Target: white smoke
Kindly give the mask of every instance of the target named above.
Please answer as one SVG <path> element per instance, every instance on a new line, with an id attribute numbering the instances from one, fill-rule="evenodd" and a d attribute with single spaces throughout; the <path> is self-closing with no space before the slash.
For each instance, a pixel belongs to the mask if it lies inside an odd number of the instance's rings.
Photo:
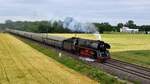
<path id="1" fill-rule="evenodd" d="M 101 36 L 98 31 L 96 27 L 94 27 L 96 26 L 90 23 L 81 23 L 76 21 L 71 17 L 67 17 L 63 22 L 63 27 L 66 28 L 67 28 L 75 32 L 82 32 L 87 33 L 91 33 L 95 35 L 97 40 L 101 40 Z"/>
<path id="2" fill-rule="evenodd" d="M 61 25 L 65 28 L 67 28 L 74 32 L 80 32 L 93 34 L 96 38 L 98 40 L 102 40 L 101 36 L 97 29 L 95 25 L 91 23 L 82 23 L 75 20 L 71 17 L 68 17 L 64 19 L 64 21 L 54 19 L 50 21 L 52 22 L 50 22 L 52 27 L 55 21 L 56 22 L 60 25 Z"/>

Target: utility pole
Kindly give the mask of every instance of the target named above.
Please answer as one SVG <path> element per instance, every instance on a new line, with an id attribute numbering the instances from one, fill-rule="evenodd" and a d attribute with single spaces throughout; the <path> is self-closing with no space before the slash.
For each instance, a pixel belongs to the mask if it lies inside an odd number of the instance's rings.
<path id="1" fill-rule="evenodd" d="M 47 26 L 47 31 L 46 38 L 48 41 L 48 37 L 49 29 Z"/>

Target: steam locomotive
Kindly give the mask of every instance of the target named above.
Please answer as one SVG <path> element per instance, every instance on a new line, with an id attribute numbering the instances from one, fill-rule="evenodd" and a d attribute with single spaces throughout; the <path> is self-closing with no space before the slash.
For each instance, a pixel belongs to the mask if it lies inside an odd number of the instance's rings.
<path id="1" fill-rule="evenodd" d="M 66 50 L 67 51 L 68 51 L 78 54 L 79 56 L 86 57 L 90 58 L 102 63 L 103 62 L 104 62 L 108 59 L 110 59 L 110 54 L 108 50 L 109 48 L 110 50 L 111 46 L 109 44 L 102 41 L 96 40 L 83 39 L 75 37 L 69 38 L 60 37 L 56 36 L 48 36 L 44 34 L 40 34 L 28 32 L 16 30 L 11 29 L 7 29 L 7 32 L 18 35 L 19 36 L 20 36 L 33 40 L 43 43 L 44 43 L 51 46 Z"/>

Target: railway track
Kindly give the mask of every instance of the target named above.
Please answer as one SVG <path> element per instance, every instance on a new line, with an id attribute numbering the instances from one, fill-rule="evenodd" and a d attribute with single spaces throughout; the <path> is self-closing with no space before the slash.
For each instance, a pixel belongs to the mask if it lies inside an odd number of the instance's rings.
<path id="1" fill-rule="evenodd" d="M 140 73 L 144 74 L 150 77 L 150 68 L 148 68 L 141 66 L 129 63 L 118 60 L 114 59 L 110 59 L 107 63 L 116 64 L 122 65 L 126 68 L 131 70 L 136 71 Z"/>
<path id="2" fill-rule="evenodd" d="M 145 67 L 140 66 L 133 64 L 132 64 L 125 62 L 114 59 L 111 59 L 107 61 L 108 62 L 103 64 L 106 66 L 108 66 L 119 70 L 127 73 L 127 75 L 130 74 L 129 77 L 136 77 L 136 81 L 138 78 L 138 81 L 139 79 L 142 84 L 150 84 L 150 69 Z M 131 76 L 132 75 L 134 76 Z"/>

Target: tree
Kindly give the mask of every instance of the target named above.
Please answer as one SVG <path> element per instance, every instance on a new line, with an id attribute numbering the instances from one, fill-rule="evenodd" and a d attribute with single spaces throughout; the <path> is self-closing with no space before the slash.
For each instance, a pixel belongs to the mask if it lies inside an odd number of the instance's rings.
<path id="1" fill-rule="evenodd" d="M 41 33 L 47 33 L 49 28 L 49 26 L 47 25 L 40 24 L 38 27 L 38 32 Z"/>
<path id="2" fill-rule="evenodd" d="M 14 22 L 11 20 L 7 20 L 6 19 L 5 24 L 10 24 Z"/>
<path id="3" fill-rule="evenodd" d="M 140 31 L 145 31 L 146 32 L 150 31 L 150 25 L 143 25 L 140 27 Z"/>
<path id="4" fill-rule="evenodd" d="M 5 22 L 5 26 L 8 28 L 14 28 L 13 21 L 11 20 L 6 20 Z"/>
<path id="5" fill-rule="evenodd" d="M 117 26 L 119 28 L 121 28 L 125 25 L 122 23 L 118 23 Z"/>
<path id="6" fill-rule="evenodd" d="M 134 21 L 130 20 L 125 24 L 125 26 L 131 28 L 135 28 L 133 29 L 137 28 L 136 25 L 135 23 L 134 25 Z"/>
<path id="7" fill-rule="evenodd" d="M 106 22 L 102 23 L 94 23 L 95 25 L 98 29 L 100 33 L 103 33 L 104 31 L 108 31 L 106 32 L 110 31 L 114 31 L 113 27 L 108 23 Z"/>

